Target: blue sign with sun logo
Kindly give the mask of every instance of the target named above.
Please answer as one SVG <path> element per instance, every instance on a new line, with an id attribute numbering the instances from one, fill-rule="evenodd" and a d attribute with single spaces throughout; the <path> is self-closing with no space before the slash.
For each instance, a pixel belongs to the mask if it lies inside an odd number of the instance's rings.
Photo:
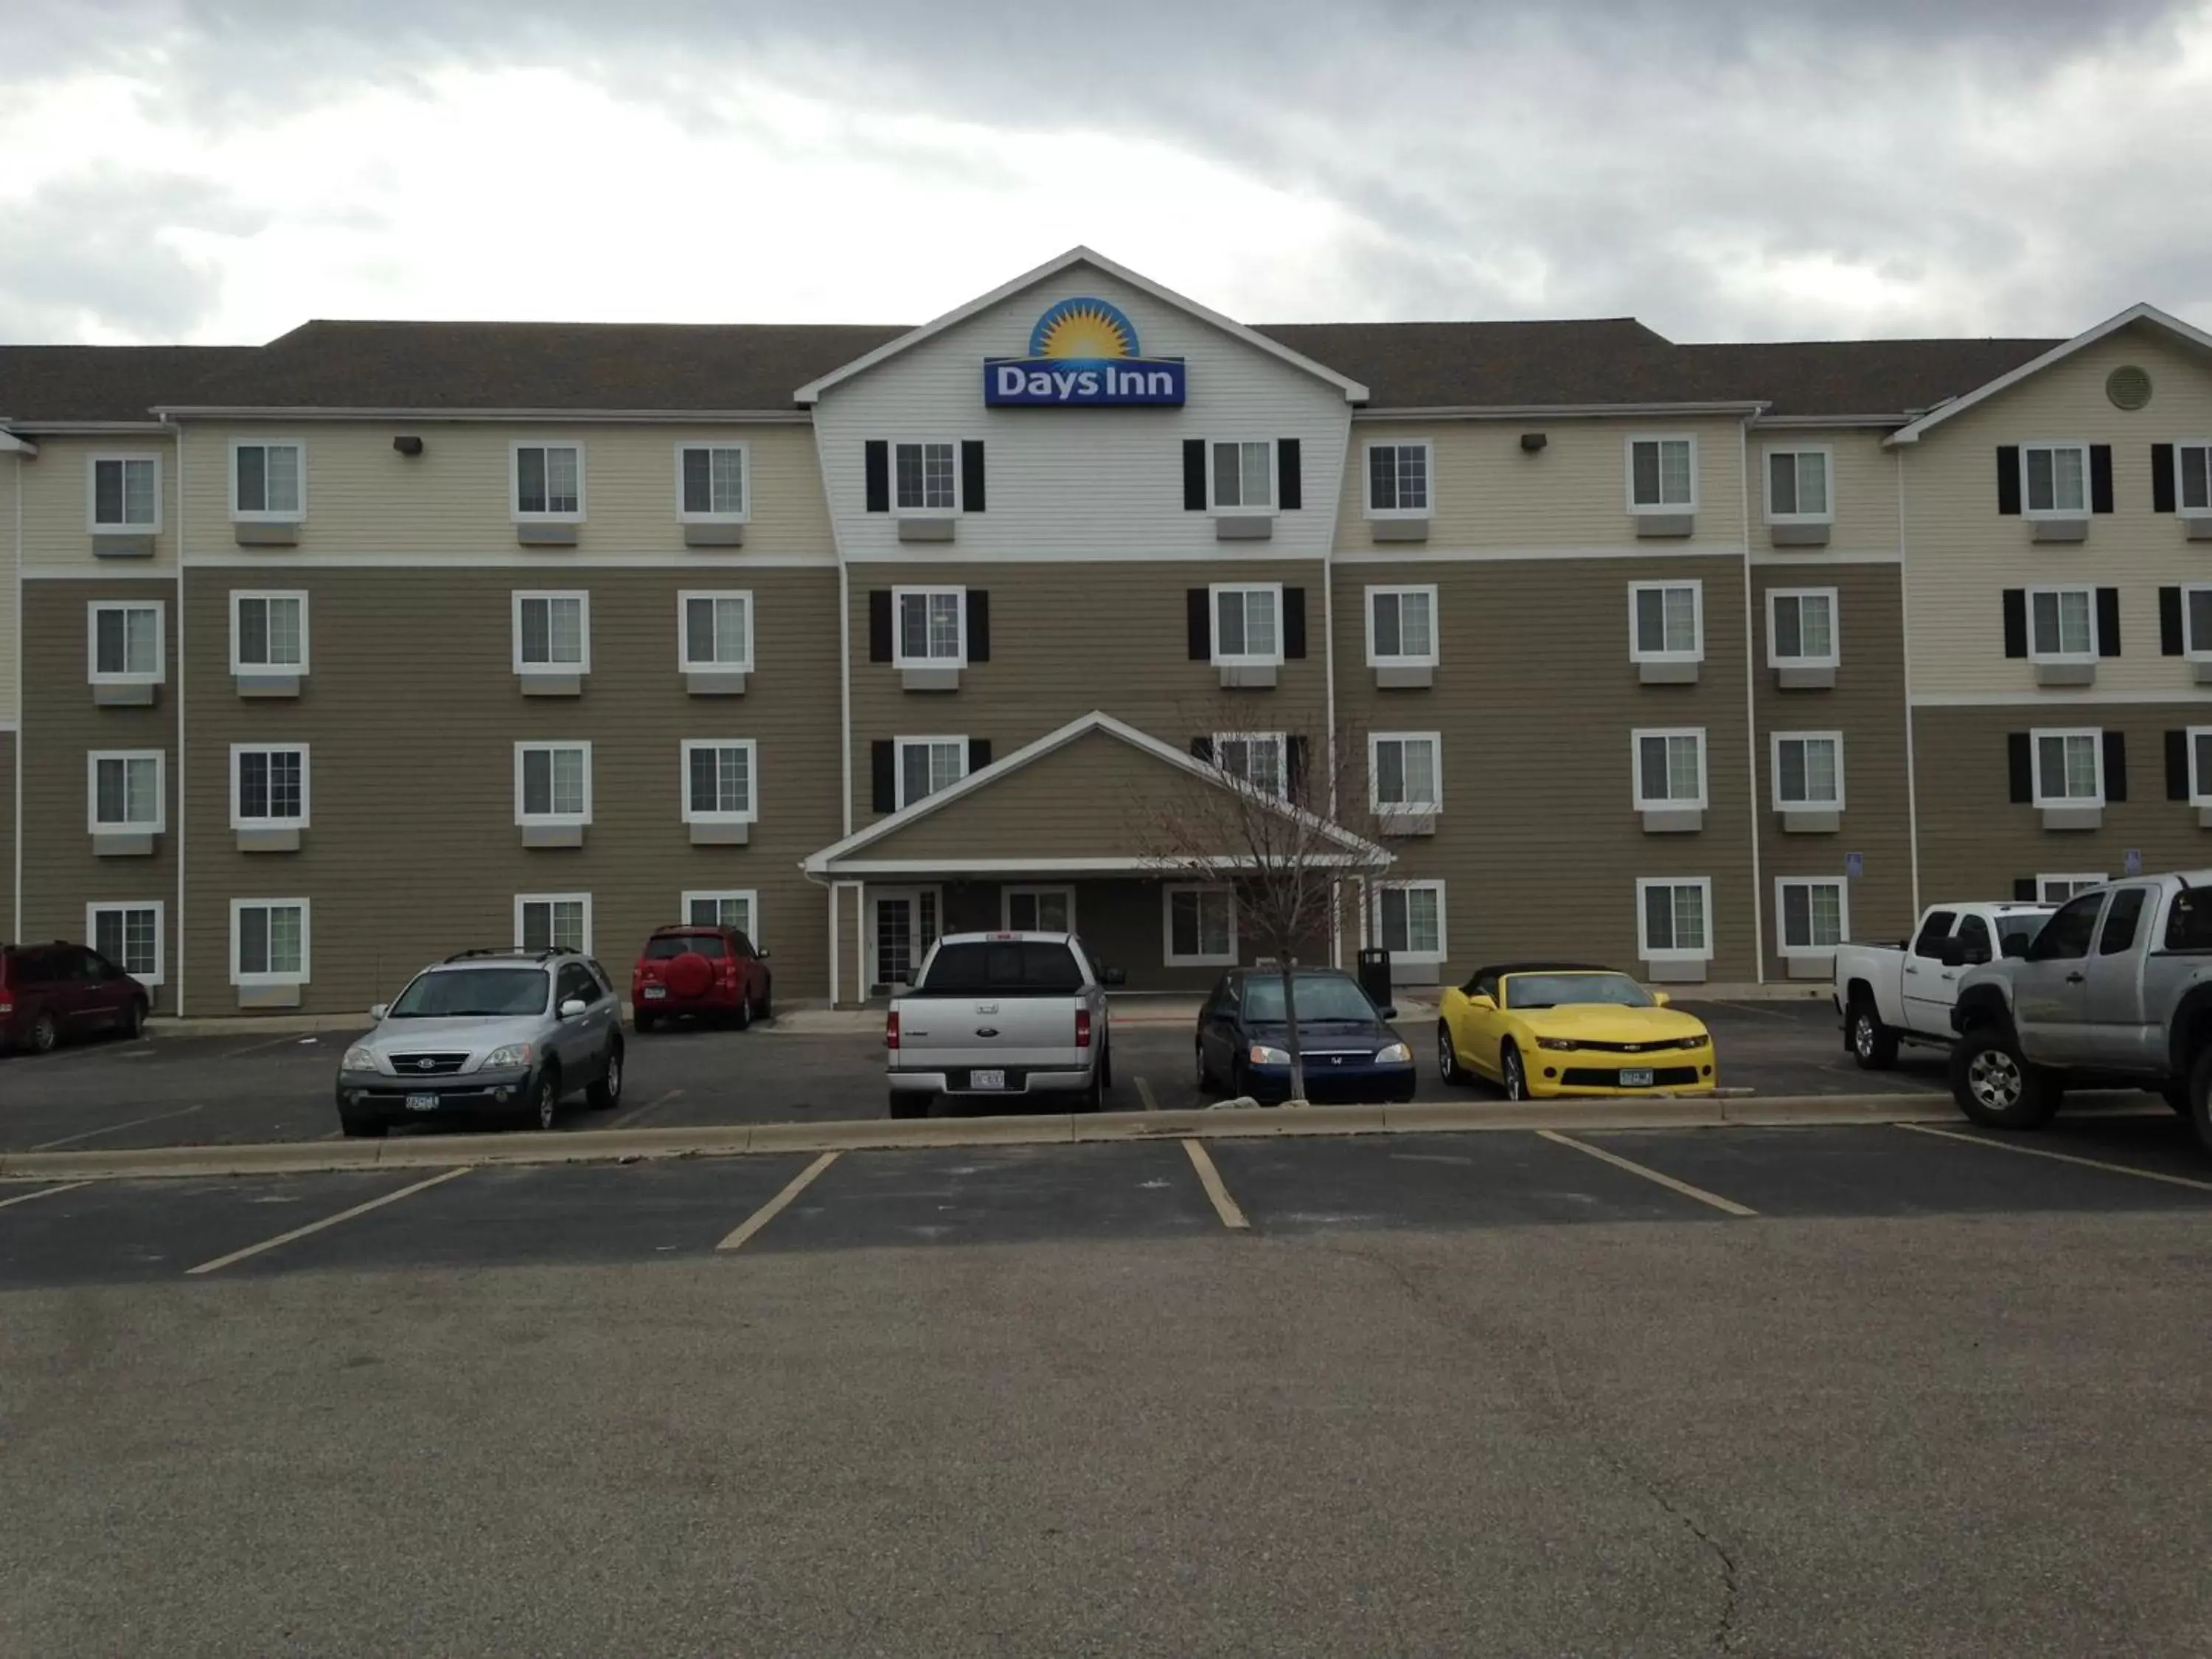
<path id="1" fill-rule="evenodd" d="M 1185 364 L 1182 359 L 1148 359 L 1141 356 L 1136 329 L 1119 307 L 1100 299 L 1078 296 L 1056 302 L 1040 317 L 1031 332 L 1027 358 L 985 360 L 984 402 L 994 406 L 1182 406 L 1185 401 Z"/>

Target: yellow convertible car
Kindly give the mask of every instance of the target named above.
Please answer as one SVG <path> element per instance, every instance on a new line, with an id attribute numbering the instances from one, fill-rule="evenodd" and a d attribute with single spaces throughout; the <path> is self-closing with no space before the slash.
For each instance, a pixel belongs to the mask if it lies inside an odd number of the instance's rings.
<path id="1" fill-rule="evenodd" d="M 1510 1100 L 1577 1096 L 1711 1093 L 1717 1082 L 1711 1033 L 1698 1018 L 1668 1006 L 1667 998 L 1618 971 L 1575 964 L 1528 963 L 1483 967 L 1462 987 L 1448 988 L 1442 996 L 1437 1036 L 1439 1073 L 1446 1083 L 1469 1083 L 1478 1077 L 1498 1082 Z"/>

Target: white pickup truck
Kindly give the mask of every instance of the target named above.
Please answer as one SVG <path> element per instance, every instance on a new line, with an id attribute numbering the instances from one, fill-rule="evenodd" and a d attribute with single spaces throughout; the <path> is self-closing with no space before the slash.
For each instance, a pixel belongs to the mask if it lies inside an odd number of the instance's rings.
<path id="1" fill-rule="evenodd" d="M 1846 944 L 1836 950 L 1833 995 L 1842 1022 L 1845 1046 L 1863 1069 L 1885 1069 L 1893 1064 L 1901 1042 L 1949 1047 L 1954 1037 L 1951 1017 L 1962 975 L 1971 967 L 2023 954 L 2056 906 L 2048 903 L 1966 902 L 1933 905 L 1924 912 L 1911 941 L 1893 945 Z"/>
<path id="2" fill-rule="evenodd" d="M 1035 1109 L 1097 1111 L 1111 1079 L 1110 1035 L 1105 987 L 1121 981 L 1119 969 L 1095 970 L 1079 939 L 1069 933 L 1008 932 L 944 935 L 932 947 L 908 990 L 892 1001 L 885 1020 L 889 1112 L 893 1118 L 925 1117 L 937 1096 L 1011 1100 Z"/>

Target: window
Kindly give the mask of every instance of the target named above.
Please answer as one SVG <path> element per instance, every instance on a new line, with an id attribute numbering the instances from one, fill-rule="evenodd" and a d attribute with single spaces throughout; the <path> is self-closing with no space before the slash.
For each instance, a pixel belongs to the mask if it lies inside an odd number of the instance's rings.
<path id="1" fill-rule="evenodd" d="M 1275 497 L 1273 472 L 1276 447 L 1270 441 L 1213 442 L 1207 447 L 1212 476 L 1210 499 L 1214 510 L 1237 513 L 1271 513 Z"/>
<path id="2" fill-rule="evenodd" d="M 2176 446 L 2176 473 L 2177 499 L 2179 511 L 2185 514 L 2212 514 L 2212 445 L 2199 443 Z"/>
<path id="3" fill-rule="evenodd" d="M 1289 785 L 1287 774 L 1285 735 L 1279 732 L 1226 732 L 1212 734 L 1214 763 L 1224 773 L 1249 783 L 1257 792 L 1278 798 L 1287 798 Z"/>
<path id="4" fill-rule="evenodd" d="M 1702 660 L 1702 583 L 1694 581 L 1684 583 L 1631 583 L 1629 588 L 1632 662 L 1695 662 Z"/>
<path id="5" fill-rule="evenodd" d="M 1368 662 L 1374 666 L 1434 666 L 1439 657 L 1437 625 L 1437 589 L 1433 586 L 1402 587 L 1368 587 Z"/>
<path id="6" fill-rule="evenodd" d="M 164 605 L 162 601 L 98 601 L 88 604 L 88 678 L 93 684 L 156 684 L 164 678 Z"/>
<path id="7" fill-rule="evenodd" d="M 1704 729 L 1692 728 L 1674 730 L 1640 730 L 1632 733 L 1635 763 L 1635 804 L 1638 810 L 1704 807 L 1706 804 Z"/>
<path id="8" fill-rule="evenodd" d="M 2065 517 L 2086 516 L 2088 511 L 2087 487 L 2088 452 L 2087 445 L 2075 443 L 2053 444 L 2029 444 L 2021 447 L 2022 498 L 2027 516 Z"/>
<path id="9" fill-rule="evenodd" d="M 94 532 L 142 534 L 159 532 L 160 526 L 160 462 L 157 456 L 94 456 L 88 463 L 88 521 Z"/>
<path id="10" fill-rule="evenodd" d="M 526 951 L 568 950 L 588 954 L 592 948 L 592 899 L 589 893 L 518 895 L 514 902 L 514 933 L 516 947 Z"/>
<path id="11" fill-rule="evenodd" d="M 513 595 L 514 669 L 517 674 L 543 673 L 578 674 L 589 672 L 589 595 L 582 592 L 516 592 Z"/>
<path id="12" fill-rule="evenodd" d="M 2189 781 L 2191 803 L 2200 807 L 2212 806 L 2212 726 L 2194 726 L 2187 729 L 2186 738 L 2189 757 Z"/>
<path id="13" fill-rule="evenodd" d="M 1283 659 L 1279 624 L 1281 591 L 1279 584 L 1247 586 L 1217 585 L 1212 588 L 1213 608 L 1212 661 L 1218 665 L 1255 666 L 1279 665 Z"/>
<path id="14" fill-rule="evenodd" d="M 310 950 L 309 901 L 302 899 L 237 899 L 231 902 L 231 981 L 235 986 L 304 984 L 309 977 Z"/>
<path id="15" fill-rule="evenodd" d="M 895 505 L 902 512 L 953 513 L 957 510 L 956 447 L 951 441 L 902 442 L 894 446 Z"/>
<path id="16" fill-rule="evenodd" d="M 1401 443 L 1370 443 L 1366 449 L 1368 466 L 1368 514 L 1374 517 L 1423 517 L 1430 514 L 1431 444 L 1424 441 Z"/>
<path id="17" fill-rule="evenodd" d="M 680 669 L 750 672 L 753 654 L 751 594 L 746 592 L 686 592 L 679 593 Z"/>
<path id="18" fill-rule="evenodd" d="M 1398 960 L 1419 963 L 1441 963 L 1445 954 L 1444 884 L 1441 880 L 1381 884 L 1376 891 L 1378 943 Z"/>
<path id="19" fill-rule="evenodd" d="M 2033 764 L 2033 795 L 2036 806 L 2104 805 L 2101 765 L 2101 731 L 2095 729 L 2067 731 L 2038 730 L 2032 734 Z"/>
<path id="20" fill-rule="evenodd" d="M 164 904 L 161 901 L 120 903 L 92 903 L 86 905 L 86 936 L 95 951 L 133 977 L 150 987 L 162 985 L 165 976 L 163 956 Z"/>
<path id="21" fill-rule="evenodd" d="M 1776 809 L 1839 809 L 1844 805 L 1843 736 L 1840 732 L 1804 733 L 1775 733 L 1772 738 L 1772 772 Z"/>
<path id="22" fill-rule="evenodd" d="M 2102 893 L 2087 893 L 2068 899 L 2029 943 L 2027 961 L 2069 960 L 2087 957 L 2105 900 Z"/>
<path id="23" fill-rule="evenodd" d="M 1647 961 L 1703 961 L 1711 957 L 1711 884 L 1709 878 L 1645 878 L 1638 880 L 1639 954 Z"/>
<path id="24" fill-rule="evenodd" d="M 1848 901 L 1845 884 L 1841 879 L 1783 878 L 1777 881 L 1777 909 L 1779 951 L 1784 956 L 1828 952 L 1849 939 Z"/>
<path id="25" fill-rule="evenodd" d="M 1838 592 L 1834 588 L 1818 589 L 1777 589 L 1768 592 L 1771 667 L 1834 667 L 1838 660 L 1837 620 Z"/>
<path id="26" fill-rule="evenodd" d="M 1629 506 L 1633 512 L 1686 512 L 1695 510 L 1695 440 L 1688 436 L 1631 439 L 1630 443 Z"/>
<path id="27" fill-rule="evenodd" d="M 686 740 L 682 744 L 684 783 L 684 823 L 754 823 L 757 816 L 756 793 L 757 745 L 753 740 Z"/>
<path id="28" fill-rule="evenodd" d="M 1169 884 L 1164 890 L 1165 965 L 1235 965 L 1237 959 L 1235 902 L 1232 890 L 1225 885 Z"/>
<path id="29" fill-rule="evenodd" d="M 743 522 L 748 515 L 747 451 L 744 445 L 680 445 L 678 449 L 678 520 L 688 522 Z"/>
<path id="30" fill-rule="evenodd" d="M 1374 733 L 1370 739 L 1371 806 L 1377 812 L 1436 810 L 1441 804 L 1440 771 L 1441 733 Z"/>
<path id="31" fill-rule="evenodd" d="M 1954 911 L 1936 910 L 1927 914 L 1913 944 L 1911 953 L 1924 959 L 1936 959 L 1940 954 L 1942 942 L 1948 937 L 1958 915 Z"/>
<path id="32" fill-rule="evenodd" d="M 2063 904 L 2078 896 L 2106 884 L 2109 878 L 2102 872 L 2074 872 L 2070 873 L 2039 874 L 2035 878 L 2038 900 L 2048 903 Z"/>
<path id="33" fill-rule="evenodd" d="M 681 914 L 686 926 L 726 927 L 741 934 L 759 949 L 757 893 L 750 889 L 726 890 L 686 891 L 681 895 Z"/>
<path id="34" fill-rule="evenodd" d="M 1059 933 L 1073 933 L 1075 912 L 1074 889 L 1065 886 L 1003 889 L 1002 896 L 1002 922 L 1009 931 Z"/>
<path id="35" fill-rule="evenodd" d="M 591 822 L 591 746 L 588 743 L 573 744 L 518 742 L 515 745 L 516 822 L 525 825 L 586 825 Z"/>
<path id="36" fill-rule="evenodd" d="M 161 750 L 94 751 L 88 755 L 89 830 L 93 833 L 162 833 L 165 829 L 165 756 Z"/>
<path id="37" fill-rule="evenodd" d="M 1826 447 L 1794 450 L 1767 451 L 1767 520 L 1771 523 L 1829 522 L 1832 517 L 1829 483 L 1832 455 Z"/>
<path id="38" fill-rule="evenodd" d="M 305 673 L 308 665 L 307 595 L 304 592 L 262 592 L 235 591 L 232 594 L 231 670 L 234 673 L 269 671 Z"/>
<path id="39" fill-rule="evenodd" d="M 2029 656 L 2034 661 L 2094 661 L 2097 654 L 2094 590 L 2089 586 L 2031 589 L 2027 594 L 2029 619 Z"/>
<path id="40" fill-rule="evenodd" d="M 583 518 L 583 462 L 580 445 L 517 444 L 512 447 L 513 511 L 516 519 L 578 521 Z"/>
<path id="41" fill-rule="evenodd" d="M 234 441 L 231 446 L 232 482 L 231 510 L 234 520 L 296 521 L 304 517 L 305 479 L 304 447 L 298 441 Z"/>
<path id="42" fill-rule="evenodd" d="M 966 775 L 969 744 L 964 737 L 897 738 L 896 742 L 897 808 L 902 809 L 956 783 Z"/>
<path id="43" fill-rule="evenodd" d="M 901 667 L 959 666 L 965 664 L 965 589 L 893 589 L 896 623 L 895 665 Z"/>
<path id="44" fill-rule="evenodd" d="M 2150 890 L 2141 887 L 2124 887 L 2114 894 L 2106 911 L 2097 948 L 2100 956 L 2119 955 L 2133 948 Z"/>
<path id="45" fill-rule="evenodd" d="M 233 744 L 230 750 L 231 768 L 232 828 L 240 829 L 305 827 L 308 822 L 308 750 L 305 745 L 264 746 Z"/>
<path id="46" fill-rule="evenodd" d="M 2212 660 L 2212 586 L 2191 585 L 2182 587 L 2185 656 L 2194 659 Z"/>

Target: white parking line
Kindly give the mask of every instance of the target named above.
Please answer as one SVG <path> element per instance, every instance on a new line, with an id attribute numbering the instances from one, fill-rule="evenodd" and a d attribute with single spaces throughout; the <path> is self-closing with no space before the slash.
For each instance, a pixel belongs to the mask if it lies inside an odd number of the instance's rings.
<path id="1" fill-rule="evenodd" d="M 1742 1218 L 1757 1216 L 1755 1210 L 1573 1137 L 1548 1128 L 1535 1131 L 1540 1138 L 1582 1152 L 1733 1216 Z"/>
<path id="2" fill-rule="evenodd" d="M 1134 1088 L 1139 1098 L 1143 1109 L 1149 1112 L 1158 1112 L 1160 1109 L 1147 1079 L 1140 1075 L 1134 1079 Z"/>
<path id="3" fill-rule="evenodd" d="M 1223 1225 L 1231 1230 L 1249 1230 L 1250 1224 L 1243 1212 L 1229 1193 L 1210 1154 L 1199 1140 L 1185 1139 L 1182 1143 L 1199 1178 Z"/>
<path id="4" fill-rule="evenodd" d="M 840 1156 L 834 1151 L 821 1154 L 784 1188 L 720 1243 L 718 1251 L 733 1251 L 740 1249 L 787 1207 Z"/>
<path id="5" fill-rule="evenodd" d="M 209 1273 L 324 1230 L 469 1173 L 471 1166 L 460 1166 L 323 1218 L 200 1264 L 187 1270 L 189 1276 Z"/>
<path id="6" fill-rule="evenodd" d="M 605 1127 L 609 1129 L 617 1129 L 631 1126 L 662 1106 L 684 1094 L 685 1091 L 680 1087 L 670 1089 L 653 1100 L 616 1119 Z"/>
<path id="7" fill-rule="evenodd" d="M 29 1150 L 42 1151 L 60 1148 L 86 1140 L 146 1125 L 187 1115 L 203 1109 L 201 1103 L 183 1109 L 151 1115 L 37 1144 Z"/>
<path id="8" fill-rule="evenodd" d="M 1897 1123 L 1896 1127 L 1985 1148 L 2032 1156 L 2212 1194 L 2212 1182 L 2193 1179 L 2094 1158 L 1919 1124 Z"/>
<path id="9" fill-rule="evenodd" d="M 93 1183 L 86 1180 L 40 1188 L 4 1199 L 0 1199 L 0 1210 L 80 1188 Z"/>

